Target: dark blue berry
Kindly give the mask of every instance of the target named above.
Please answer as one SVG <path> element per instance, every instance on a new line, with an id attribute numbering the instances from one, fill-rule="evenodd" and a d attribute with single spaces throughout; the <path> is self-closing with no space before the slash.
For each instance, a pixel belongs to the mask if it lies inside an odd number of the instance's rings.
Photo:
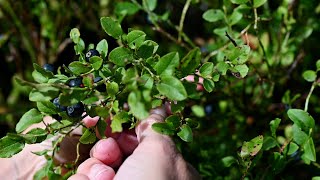
<path id="1" fill-rule="evenodd" d="M 59 101 L 59 98 L 58 97 L 53 100 L 53 104 L 60 110 L 62 111 L 66 111 L 66 107 L 61 105 Z"/>
<path id="2" fill-rule="evenodd" d="M 52 117 L 53 118 L 57 120 L 57 121 L 61 121 L 62 119 L 62 117 L 61 116 L 57 114 L 53 114 Z"/>
<path id="3" fill-rule="evenodd" d="M 55 72 L 55 68 L 54 65 L 50 64 L 44 64 L 43 67 L 44 70 L 49 71 L 54 73 Z"/>
<path id="4" fill-rule="evenodd" d="M 69 117 L 81 117 L 81 116 L 84 111 L 84 105 L 80 102 L 78 103 L 67 107 L 67 113 Z"/>
<path id="5" fill-rule="evenodd" d="M 91 57 L 96 56 L 100 56 L 100 55 L 98 51 L 94 49 L 90 49 L 85 55 L 85 56 L 86 61 L 89 61 Z"/>
<path id="6" fill-rule="evenodd" d="M 208 104 L 207 106 L 206 104 L 204 111 L 205 109 L 205 114 L 209 116 L 210 115 L 213 113 L 213 105 L 212 104 Z"/>
<path id="7" fill-rule="evenodd" d="M 94 78 L 94 83 L 96 83 L 102 80 L 103 78 L 99 76 Z"/>
<path id="8" fill-rule="evenodd" d="M 77 78 L 69 80 L 68 84 L 70 88 L 71 87 L 82 87 L 83 86 L 82 81 L 82 77 L 77 77 Z"/>
<path id="9" fill-rule="evenodd" d="M 97 91 L 102 92 L 106 92 L 106 85 L 105 84 L 101 84 L 97 86 L 96 89 Z M 102 80 L 103 80 L 103 78 L 98 76 L 94 78 L 94 83 L 96 83 Z"/>

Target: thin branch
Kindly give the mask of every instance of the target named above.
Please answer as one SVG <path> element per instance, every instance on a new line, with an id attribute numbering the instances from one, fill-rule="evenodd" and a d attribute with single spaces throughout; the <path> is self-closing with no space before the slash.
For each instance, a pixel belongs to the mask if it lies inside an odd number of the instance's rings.
<path id="1" fill-rule="evenodd" d="M 226 37 L 230 40 L 235 47 L 237 47 L 238 46 L 234 39 L 227 33 L 227 30 L 225 33 Z"/>
<path id="2" fill-rule="evenodd" d="M 204 58 L 204 62 L 206 62 L 212 57 L 219 53 L 221 51 L 222 51 L 228 47 L 228 45 L 232 42 L 228 41 L 225 45 L 216 50 L 213 51 Z M 237 38 L 241 37 L 244 33 L 246 33 L 251 26 L 253 24 L 249 24 L 248 26 L 243 29 L 240 33 Z"/>
<path id="3" fill-rule="evenodd" d="M 172 41 L 176 43 L 182 47 L 187 48 L 185 49 L 190 50 L 192 49 L 185 44 L 185 43 L 177 41 L 179 40 L 175 38 L 170 34 L 163 30 L 160 26 L 157 26 L 152 29 L 162 34 L 166 37 Z"/>
<path id="4" fill-rule="evenodd" d="M 183 9 L 180 20 L 178 31 L 178 42 L 181 42 L 181 36 L 183 31 L 183 27 L 186 14 L 189 8 L 191 1 L 192 0 L 187 0 L 187 1 Z"/>
<path id="5" fill-rule="evenodd" d="M 253 9 L 254 13 L 254 28 L 256 31 L 257 27 L 258 18 L 257 9 L 256 8 Z"/>
<path id="6" fill-rule="evenodd" d="M 317 84 L 316 80 L 315 83 L 314 81 L 311 87 L 305 102 L 304 112 L 305 110 L 307 113 L 308 109 L 309 101 L 312 94 L 314 90 L 316 85 L 317 85 Z"/>

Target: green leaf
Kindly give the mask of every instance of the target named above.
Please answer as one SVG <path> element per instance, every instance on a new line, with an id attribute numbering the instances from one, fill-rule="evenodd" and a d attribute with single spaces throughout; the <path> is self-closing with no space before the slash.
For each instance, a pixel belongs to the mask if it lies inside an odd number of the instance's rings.
<path id="1" fill-rule="evenodd" d="M 241 20 L 243 16 L 242 13 L 241 13 L 238 11 L 233 11 L 233 12 L 228 19 L 229 26 L 230 24 L 231 26 L 236 24 Z"/>
<path id="2" fill-rule="evenodd" d="M 166 122 L 170 124 L 173 124 L 171 125 L 175 128 L 178 128 L 180 125 L 180 117 L 176 115 L 172 115 L 168 117 L 165 119 L 165 123 Z"/>
<path id="3" fill-rule="evenodd" d="M 68 67 L 75 75 L 80 75 L 88 72 L 92 70 L 92 69 L 88 64 L 84 64 L 78 61 L 73 61 L 75 62 L 70 63 Z"/>
<path id="4" fill-rule="evenodd" d="M 266 136 L 265 138 L 264 136 L 264 140 L 262 149 L 267 151 L 271 149 L 272 148 L 276 147 L 278 143 L 276 139 L 270 136 Z"/>
<path id="5" fill-rule="evenodd" d="M 0 158 L 9 158 L 18 153 L 23 149 L 25 145 L 24 142 L 22 142 L 18 140 L 12 139 L 7 136 L 0 138 Z"/>
<path id="6" fill-rule="evenodd" d="M 83 80 L 82 81 L 85 87 L 93 88 L 91 87 L 93 87 L 93 82 L 94 84 L 93 78 L 89 76 L 83 77 Z"/>
<path id="7" fill-rule="evenodd" d="M 54 87 L 51 87 L 46 84 L 47 85 L 43 85 L 36 87 L 39 89 L 32 89 L 29 95 L 29 100 L 34 102 L 41 101 L 49 101 L 54 98 L 58 96 L 59 92 L 59 89 Z"/>
<path id="8" fill-rule="evenodd" d="M 308 139 L 303 146 L 304 152 L 302 156 L 305 158 L 306 158 L 311 161 L 315 162 L 316 160 L 316 153 L 314 143 L 312 137 L 309 137 Z"/>
<path id="9" fill-rule="evenodd" d="M 221 160 L 224 167 L 229 167 L 233 164 L 237 163 L 237 159 L 232 156 L 227 156 L 221 159 Z"/>
<path id="10" fill-rule="evenodd" d="M 200 117 L 204 117 L 205 116 L 205 112 L 203 107 L 199 105 L 193 105 L 191 108 L 191 109 L 195 116 Z"/>
<path id="11" fill-rule="evenodd" d="M 183 141 L 188 142 L 192 142 L 193 140 L 193 134 L 191 128 L 187 125 L 185 124 L 180 127 L 180 131 L 177 134 Z"/>
<path id="12" fill-rule="evenodd" d="M 79 141 L 83 144 L 91 144 L 95 142 L 96 140 L 96 135 L 94 131 L 95 130 L 90 129 L 86 129 L 82 136 L 80 137 Z"/>
<path id="13" fill-rule="evenodd" d="M 26 134 L 12 134 L 17 137 L 18 135 L 19 137 L 24 139 L 26 143 L 30 144 L 39 143 L 45 140 L 47 136 L 48 132 L 45 130 L 40 128 L 36 128 L 31 130 Z"/>
<path id="14" fill-rule="evenodd" d="M 147 110 L 146 109 L 145 104 L 141 101 L 141 97 L 140 92 L 134 92 L 134 91 L 130 93 L 128 97 L 128 102 L 130 109 L 134 116 L 141 120 L 147 118 L 149 114 Z"/>
<path id="15" fill-rule="evenodd" d="M 106 84 L 107 93 L 111 96 L 115 96 L 119 91 L 119 85 L 115 82 L 111 82 Z"/>
<path id="16" fill-rule="evenodd" d="M 222 62 L 217 63 L 216 67 L 219 72 L 223 75 L 226 75 L 227 70 L 229 69 L 229 65 L 226 63 L 222 61 Z"/>
<path id="17" fill-rule="evenodd" d="M 143 0 L 142 3 L 144 8 L 149 9 L 147 10 L 152 11 L 156 8 L 157 4 L 157 0 Z"/>
<path id="18" fill-rule="evenodd" d="M 119 66 L 124 66 L 130 62 L 134 59 L 131 50 L 124 47 L 117 47 L 110 52 L 109 56 L 109 60 L 115 64 Z"/>
<path id="19" fill-rule="evenodd" d="M 210 79 L 204 79 L 203 84 L 204 89 L 208 92 L 212 92 L 215 86 L 214 82 Z"/>
<path id="20" fill-rule="evenodd" d="M 107 40 L 103 39 L 97 44 L 96 49 L 100 54 L 102 58 L 105 58 L 107 56 L 108 52 L 108 44 Z"/>
<path id="21" fill-rule="evenodd" d="M 231 0 L 232 3 L 237 4 L 244 4 L 248 2 L 250 0 Z"/>
<path id="22" fill-rule="evenodd" d="M 270 125 L 270 129 L 273 137 L 276 138 L 276 131 L 279 126 L 279 125 L 281 121 L 281 119 L 277 118 L 274 120 L 273 120 L 269 123 Z"/>
<path id="23" fill-rule="evenodd" d="M 59 110 L 57 108 L 52 102 L 48 101 L 38 101 L 37 103 L 37 107 L 39 111 L 47 114 L 50 115 L 58 113 Z"/>
<path id="24" fill-rule="evenodd" d="M 187 93 L 181 81 L 171 76 L 163 76 L 162 78 L 161 76 L 161 81 L 157 86 L 158 91 L 163 95 L 167 96 L 169 99 L 174 100 L 181 101 L 187 98 Z"/>
<path id="25" fill-rule="evenodd" d="M 126 112 L 121 112 L 117 114 L 112 118 L 111 125 L 112 130 L 113 134 L 115 132 L 122 132 L 123 128 L 122 129 L 122 124 L 125 123 L 129 121 L 129 114 Z"/>
<path id="26" fill-rule="evenodd" d="M 107 124 L 105 120 L 101 118 L 100 118 L 96 125 L 98 131 L 100 136 L 102 137 L 100 138 L 106 138 L 105 132 L 107 127 Z"/>
<path id="27" fill-rule="evenodd" d="M 137 55 L 142 58 L 146 59 L 150 57 L 155 53 L 156 53 L 157 50 L 159 46 L 156 42 L 149 40 L 145 40 L 147 41 L 144 41 L 142 45 L 139 48 L 137 52 Z"/>
<path id="28" fill-rule="evenodd" d="M 301 145 L 305 143 L 308 139 L 308 135 L 297 126 L 297 124 L 294 124 L 292 127 L 293 139 L 297 144 Z"/>
<path id="29" fill-rule="evenodd" d="M 146 35 L 143 31 L 138 30 L 134 30 L 132 31 L 127 34 L 127 38 L 128 46 L 132 49 L 139 48 L 141 46 L 145 39 Z"/>
<path id="30" fill-rule="evenodd" d="M 181 61 L 181 71 L 185 76 L 191 74 L 189 73 L 194 73 L 195 69 L 199 66 L 201 59 L 201 52 L 199 48 L 195 48 L 189 52 Z"/>
<path id="31" fill-rule="evenodd" d="M 116 39 L 119 39 L 120 37 L 123 33 L 121 26 L 119 22 L 109 17 L 102 17 L 100 20 L 102 27 L 106 33 L 110 36 L 111 36 Z"/>
<path id="32" fill-rule="evenodd" d="M 240 157 L 245 158 L 249 157 L 250 156 L 255 156 L 261 149 L 263 145 L 263 137 L 264 136 L 260 135 L 247 142 L 245 141 L 242 146 L 240 154 Z"/>
<path id="33" fill-rule="evenodd" d="M 186 123 L 189 127 L 194 128 L 198 128 L 199 126 L 199 122 L 195 120 L 189 118 L 185 118 Z"/>
<path id="34" fill-rule="evenodd" d="M 94 56 L 89 59 L 91 60 L 89 60 L 92 66 L 95 70 L 99 70 L 101 67 L 103 63 L 103 59 L 97 56 Z"/>
<path id="35" fill-rule="evenodd" d="M 247 45 L 239 45 L 241 46 L 233 47 L 224 51 L 227 57 L 232 63 L 233 64 L 237 65 L 238 64 L 243 64 L 248 60 L 250 53 L 250 47 Z"/>
<path id="36" fill-rule="evenodd" d="M 317 59 L 316 65 L 317 71 L 320 71 L 320 58 L 318 61 Z"/>
<path id="37" fill-rule="evenodd" d="M 213 72 L 213 70 L 214 66 L 212 62 L 207 62 L 205 63 L 200 67 L 199 72 L 202 77 L 207 78 L 205 77 L 210 77 L 210 76 Z"/>
<path id="38" fill-rule="evenodd" d="M 37 64 L 35 62 L 33 65 L 34 69 L 33 73 L 32 71 L 32 76 L 36 82 L 40 83 L 44 83 L 48 82 L 49 79 L 53 77 L 53 73 L 51 72 L 49 72 L 45 70 Z"/>
<path id="39" fill-rule="evenodd" d="M 260 7 L 261 6 L 267 2 L 267 0 L 253 0 L 253 7 L 256 8 Z"/>
<path id="40" fill-rule="evenodd" d="M 202 15 L 203 19 L 204 19 L 209 22 L 216 22 L 216 21 L 224 19 L 224 14 L 222 10 L 218 9 L 210 9 L 208 10 Z"/>
<path id="41" fill-rule="evenodd" d="M 241 64 L 243 65 L 236 65 L 234 68 L 236 71 L 240 73 L 241 78 L 244 78 L 248 73 L 249 69 L 247 65 L 245 64 Z"/>
<path id="42" fill-rule="evenodd" d="M 70 34 L 70 39 L 76 44 L 78 44 L 80 40 L 80 33 L 79 29 L 75 28 L 71 29 L 70 33 L 69 36 Z"/>
<path id="43" fill-rule="evenodd" d="M 76 53 L 76 55 L 80 55 L 85 48 L 85 44 L 83 40 L 80 38 L 80 40 L 74 47 L 74 49 Z"/>
<path id="44" fill-rule="evenodd" d="M 316 72 L 312 70 L 308 70 L 304 71 L 302 75 L 303 77 L 306 81 L 311 82 L 315 81 L 317 76 Z"/>
<path id="45" fill-rule="evenodd" d="M 116 6 L 115 7 L 115 13 L 118 15 L 132 15 L 136 13 L 138 10 L 139 12 L 139 7 L 136 5 L 132 3 L 128 2 L 117 2 Z"/>
<path id="46" fill-rule="evenodd" d="M 38 110 L 33 108 L 33 109 L 30 110 L 23 115 L 17 124 L 15 129 L 17 133 L 20 133 L 29 127 L 30 125 L 41 122 L 43 118 L 43 116 Z"/>
<path id="47" fill-rule="evenodd" d="M 310 128 L 314 128 L 315 124 L 315 122 L 313 118 L 306 112 L 300 109 L 289 109 L 287 113 L 290 119 L 300 128 L 305 132 L 308 133 Z"/>
<path id="48" fill-rule="evenodd" d="M 159 61 L 154 67 L 158 75 L 172 75 L 174 72 L 176 67 L 178 67 L 179 63 L 179 54 L 176 52 L 171 52 L 161 57 Z"/>
<path id="49" fill-rule="evenodd" d="M 78 103 L 79 102 L 85 99 L 90 92 L 88 91 L 84 88 L 71 88 L 73 89 L 62 90 L 64 91 L 60 94 L 59 99 L 61 105 L 67 106 Z"/>
<path id="50" fill-rule="evenodd" d="M 213 30 L 214 34 L 215 34 L 221 37 L 225 38 L 225 32 L 229 31 L 228 30 L 228 27 L 222 27 L 220 28 L 216 28 Z"/>
<path id="51" fill-rule="evenodd" d="M 299 148 L 299 147 L 296 143 L 290 142 L 289 145 L 287 145 L 284 151 L 286 153 L 288 154 L 286 155 L 291 155 L 295 153 Z"/>
<path id="52" fill-rule="evenodd" d="M 173 124 L 165 123 L 156 123 L 152 124 L 152 129 L 157 132 L 162 134 L 171 136 L 175 134 L 175 130 L 173 126 L 171 125 Z"/>

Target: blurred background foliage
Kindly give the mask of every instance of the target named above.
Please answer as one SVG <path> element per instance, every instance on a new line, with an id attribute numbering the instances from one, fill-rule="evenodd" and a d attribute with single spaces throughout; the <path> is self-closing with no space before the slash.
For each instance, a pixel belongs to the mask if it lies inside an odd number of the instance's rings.
<path id="1" fill-rule="evenodd" d="M 285 112 L 291 108 L 304 108 L 306 98 L 312 84 L 302 79 L 302 73 L 307 69 L 316 70 L 315 62 L 320 58 L 320 47 L 318 43 L 320 36 L 320 3 L 316 0 L 301 1 L 297 0 L 288 0 L 268 1 L 262 6 L 256 9 L 256 14 L 251 8 L 241 7 L 231 3 L 237 0 L 193 0 L 186 14 L 183 31 L 185 43 L 189 46 L 196 46 L 200 47 L 205 61 L 210 61 L 216 64 L 224 60 L 224 51 L 231 42 L 224 34 L 226 30 L 239 44 L 249 43 L 252 51 L 248 66 L 250 70 L 248 76 L 243 79 L 232 76 L 225 77 L 215 85 L 215 90 L 210 94 L 204 94 L 200 101 L 190 102 L 189 107 L 198 103 L 206 113 L 206 117 L 198 117 L 190 107 L 185 109 L 185 113 L 198 118 L 200 125 L 194 135 L 194 142 L 187 144 L 178 143 L 185 158 L 192 163 L 205 179 L 240 179 L 242 172 L 235 166 L 226 164 L 225 157 L 232 156 L 236 157 L 239 148 L 243 142 L 259 135 L 270 135 L 269 122 L 277 117 L 283 119 L 278 130 L 278 142 L 285 141 L 286 135 L 285 129 L 291 124 Z M 13 81 L 13 76 L 18 76 L 31 81 L 32 63 L 37 63 L 41 65 L 48 63 L 58 66 L 72 62 L 76 58 L 72 42 L 69 38 L 69 32 L 74 27 L 80 29 L 82 39 L 87 43 L 95 44 L 104 38 L 108 40 L 110 50 L 117 46 L 117 42 L 106 36 L 100 25 L 100 16 L 112 16 L 120 20 L 124 29 L 132 28 L 141 30 L 147 33 L 147 38 L 156 41 L 160 46 L 158 52 L 163 55 L 171 51 L 179 51 L 181 57 L 189 50 L 177 40 L 178 35 L 177 29 L 186 0 L 158 0 L 157 6 L 152 13 L 137 9 L 131 8 L 132 11 L 122 11 L 120 4 L 124 2 L 138 2 L 134 1 L 101 0 L 89 1 L 25 0 L 27 1 L 0 0 L 0 137 L 13 130 L 15 125 L 24 112 L 34 105 L 27 99 L 30 89 L 20 86 Z M 315 163 L 308 165 L 304 164 L 298 156 L 290 158 L 275 171 L 267 160 L 271 152 L 265 152 L 259 163 L 251 170 L 251 179 L 261 179 L 266 178 L 266 174 L 279 174 L 275 177 L 283 179 L 306 179 L 320 174 L 319 164 Z M 317 87 L 311 96 L 308 111 L 315 119 L 317 129 L 319 126 L 320 109 L 319 102 L 319 91 Z M 224 19 L 210 22 L 203 19 L 203 13 L 210 9 L 220 9 L 224 15 Z M 314 134 L 314 142 L 318 156 L 320 149 L 320 136 L 317 130 Z"/>

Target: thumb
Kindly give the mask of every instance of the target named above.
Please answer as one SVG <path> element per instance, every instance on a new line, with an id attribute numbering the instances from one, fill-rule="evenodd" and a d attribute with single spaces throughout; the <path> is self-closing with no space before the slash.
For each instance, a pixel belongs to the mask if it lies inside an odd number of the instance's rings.
<path id="1" fill-rule="evenodd" d="M 160 134 L 156 132 L 152 129 L 152 124 L 160 122 L 164 122 L 164 120 L 167 116 L 166 110 L 164 105 L 161 107 L 159 107 L 151 110 L 150 113 L 149 117 L 141 121 L 136 128 L 136 133 L 138 141 L 140 144 L 144 139 L 149 138 L 158 138 L 165 135 Z"/>

